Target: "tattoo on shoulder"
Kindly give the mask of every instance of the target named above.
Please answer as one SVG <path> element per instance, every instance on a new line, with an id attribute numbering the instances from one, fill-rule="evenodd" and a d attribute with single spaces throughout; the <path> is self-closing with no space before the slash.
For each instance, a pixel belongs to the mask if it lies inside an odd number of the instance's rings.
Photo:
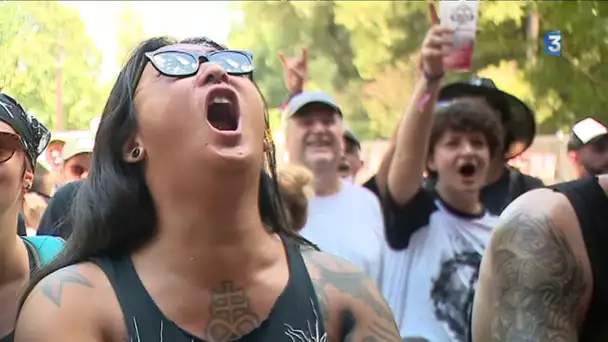
<path id="1" fill-rule="evenodd" d="M 506 217 L 502 227 L 496 229 L 489 251 L 492 256 L 493 276 L 497 284 L 495 291 L 494 317 L 491 324 L 493 341 L 576 341 L 577 323 L 584 317 L 582 299 L 588 287 L 584 279 L 583 264 L 573 253 L 565 236 L 554 230 L 548 217 L 537 214 L 514 213 Z"/>
<path id="2" fill-rule="evenodd" d="M 73 284 L 93 288 L 92 283 L 83 275 L 79 271 L 78 266 L 68 266 L 53 273 L 46 277 L 43 281 L 41 288 L 42 293 L 58 307 L 61 306 L 62 295 L 65 286 Z"/>
<path id="3" fill-rule="evenodd" d="M 376 288 L 372 280 L 356 267 L 335 256 L 316 251 L 303 251 L 303 255 L 308 265 L 313 267 L 317 275 L 313 281 L 321 309 L 325 324 L 334 319 L 330 312 L 331 299 L 326 295 L 328 288 L 332 288 L 364 304 L 375 313 L 374 319 L 370 321 L 364 329 L 357 327 L 357 340 L 370 342 L 377 341 L 400 341 L 393 314 L 385 300 Z M 354 332 L 342 331 L 341 335 L 345 336 L 344 341 L 350 341 L 348 337 L 352 338 Z M 339 317 L 335 317 L 340 326 L 344 326 L 344 312 Z M 355 324 L 360 323 L 355 320 Z"/>
<path id="4" fill-rule="evenodd" d="M 261 321 L 250 305 L 251 300 L 244 290 L 238 287 L 232 281 L 227 281 L 222 283 L 220 288 L 212 292 L 210 311 L 210 316 L 205 330 L 206 336 L 209 340 L 216 341 L 233 341 L 241 338 L 259 326 Z"/>

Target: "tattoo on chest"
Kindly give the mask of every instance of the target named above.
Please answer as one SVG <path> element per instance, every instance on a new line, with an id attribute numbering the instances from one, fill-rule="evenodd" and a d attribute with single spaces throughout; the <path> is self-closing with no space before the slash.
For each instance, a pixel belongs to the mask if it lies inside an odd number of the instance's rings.
<path id="1" fill-rule="evenodd" d="M 42 284 L 42 293 L 58 307 L 61 306 L 62 295 L 65 286 L 70 285 L 80 285 L 91 288 L 93 287 L 90 281 L 83 275 L 79 272 L 77 266 L 70 266 L 53 273 L 46 278 Z"/>
<path id="2" fill-rule="evenodd" d="M 230 281 L 222 282 L 221 288 L 212 292 L 210 311 L 210 317 L 205 329 L 207 338 L 212 341 L 216 342 L 237 340 L 252 331 L 260 325 L 260 320 L 251 307 L 250 299 L 243 289 L 236 287 L 234 283 Z"/>

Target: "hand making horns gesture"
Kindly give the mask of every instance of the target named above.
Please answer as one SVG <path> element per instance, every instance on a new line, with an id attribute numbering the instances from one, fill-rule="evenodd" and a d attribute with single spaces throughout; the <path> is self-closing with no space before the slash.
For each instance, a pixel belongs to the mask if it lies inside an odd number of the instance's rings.
<path id="1" fill-rule="evenodd" d="M 281 51 L 279 54 L 279 58 L 283 68 L 285 86 L 291 94 L 297 94 L 303 91 L 304 84 L 307 77 L 308 48 L 302 48 L 300 57 L 287 59 Z"/>

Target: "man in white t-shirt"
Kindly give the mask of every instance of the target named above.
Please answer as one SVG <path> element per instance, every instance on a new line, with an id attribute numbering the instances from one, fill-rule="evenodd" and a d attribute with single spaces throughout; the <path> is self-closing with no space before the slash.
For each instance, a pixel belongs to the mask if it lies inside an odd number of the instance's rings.
<path id="1" fill-rule="evenodd" d="M 301 232 L 303 236 L 319 246 L 322 250 L 342 257 L 360 267 L 378 283 L 380 276 L 382 255 L 386 245 L 383 232 L 383 219 L 380 204 L 376 197 L 367 189 L 342 179 L 339 172 L 339 166 L 343 152 L 343 129 L 342 112 L 338 105 L 328 94 L 321 92 L 303 92 L 291 98 L 286 109 L 287 118 L 286 127 L 286 146 L 290 162 L 305 166 L 314 173 L 313 187 L 316 195 L 309 203 L 308 218 L 307 223 Z"/>

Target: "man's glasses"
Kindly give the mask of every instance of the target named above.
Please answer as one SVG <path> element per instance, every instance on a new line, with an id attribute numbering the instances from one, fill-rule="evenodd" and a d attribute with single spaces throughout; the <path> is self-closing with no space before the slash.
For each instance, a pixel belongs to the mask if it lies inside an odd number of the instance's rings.
<path id="1" fill-rule="evenodd" d="M 12 158 L 16 151 L 23 150 L 23 145 L 19 136 L 15 134 L 6 132 L 0 132 L 0 163 L 6 162 Z"/>
<path id="2" fill-rule="evenodd" d="M 191 76 L 197 73 L 202 63 L 210 62 L 218 65 L 223 68 L 226 73 L 230 75 L 251 77 L 253 71 L 252 56 L 249 52 L 233 50 L 224 50 L 207 53 L 202 53 L 187 51 L 168 50 L 168 51 L 149 52 L 145 54 L 157 70 L 163 75 L 173 77 L 184 77 Z"/>

